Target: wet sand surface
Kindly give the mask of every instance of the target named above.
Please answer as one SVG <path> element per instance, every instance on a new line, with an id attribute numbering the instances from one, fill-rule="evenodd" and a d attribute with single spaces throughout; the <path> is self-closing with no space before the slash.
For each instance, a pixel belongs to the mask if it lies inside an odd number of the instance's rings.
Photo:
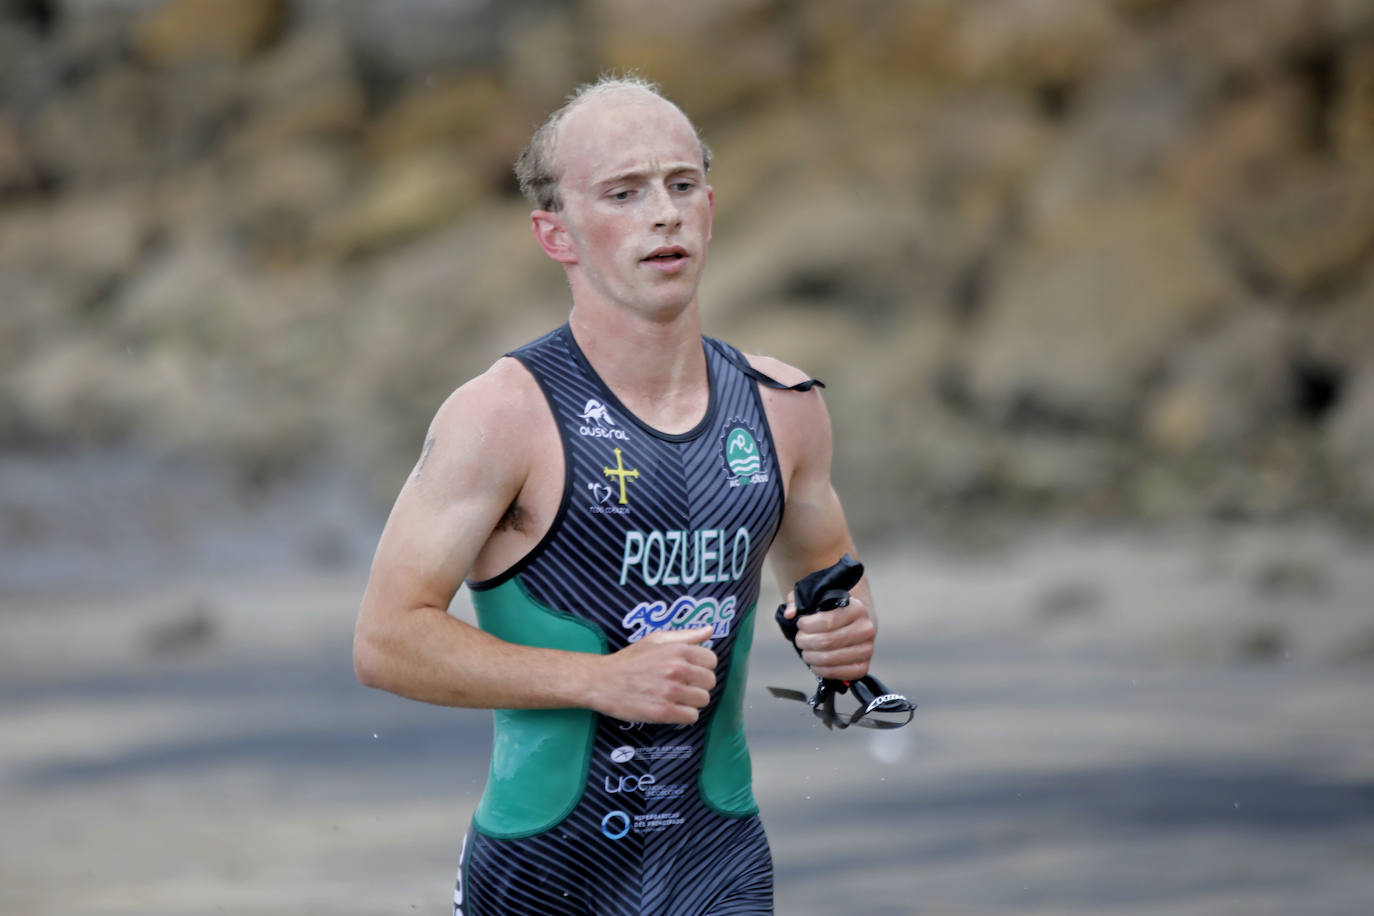
<path id="1" fill-rule="evenodd" d="M 875 673 L 922 704 L 912 725 L 896 732 L 826 732 L 803 707 L 768 697 L 766 684 L 809 688 L 809 677 L 768 619 L 760 619 L 746 704 L 757 795 L 775 851 L 779 914 L 1212 914 L 1350 916 L 1374 912 L 1374 568 L 1368 547 L 1317 529 L 1058 534 L 971 556 L 913 544 L 868 551 L 883 622 Z M 424 706 L 359 687 L 350 668 L 351 625 L 365 573 L 352 564 L 331 571 L 164 575 L 160 583 L 0 591 L 0 793 L 0 914 L 332 914 L 447 914 L 459 842 L 483 783 L 490 742 L 489 713 Z M 461 594 L 453 613 L 470 614 Z"/>

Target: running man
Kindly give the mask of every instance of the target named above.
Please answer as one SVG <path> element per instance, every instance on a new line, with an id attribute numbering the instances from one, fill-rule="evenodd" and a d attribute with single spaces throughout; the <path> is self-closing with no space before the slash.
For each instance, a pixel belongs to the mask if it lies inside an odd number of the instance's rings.
<path id="1" fill-rule="evenodd" d="M 782 588 L 856 550 L 830 479 L 832 435 L 825 404 L 802 372 L 772 358 L 747 355 L 702 334 L 697 300 L 715 213 L 709 151 L 686 116 L 646 81 L 606 77 L 580 89 L 537 130 L 516 165 L 538 245 L 565 270 L 573 301 L 568 323 L 513 352 L 455 391 L 438 410 L 415 468 L 401 490 L 377 549 L 355 630 L 354 662 L 362 683 L 432 704 L 494 709 L 495 731 L 489 778 L 461 852 L 454 916 L 581 914 L 711 916 L 772 913 L 772 861 L 753 797 L 741 703 L 765 555 Z M 877 631 L 866 579 L 846 607 L 801 618 L 797 646 L 817 676 L 849 680 L 867 673 Z M 464 580 L 470 588 L 479 628 L 455 619 L 446 610 Z"/>

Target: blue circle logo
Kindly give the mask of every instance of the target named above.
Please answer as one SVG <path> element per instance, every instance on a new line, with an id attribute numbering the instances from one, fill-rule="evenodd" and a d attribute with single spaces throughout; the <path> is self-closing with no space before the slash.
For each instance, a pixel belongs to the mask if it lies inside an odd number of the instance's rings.
<path id="1" fill-rule="evenodd" d="M 610 812 L 603 817 L 601 824 L 601 828 L 604 836 L 612 840 L 620 840 L 629 833 L 631 823 L 630 816 L 625 812 L 616 810 Z"/>

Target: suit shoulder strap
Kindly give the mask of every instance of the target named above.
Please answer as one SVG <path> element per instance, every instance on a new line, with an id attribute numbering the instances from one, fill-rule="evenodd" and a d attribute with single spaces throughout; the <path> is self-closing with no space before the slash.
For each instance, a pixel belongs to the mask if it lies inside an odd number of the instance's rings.
<path id="1" fill-rule="evenodd" d="M 804 392 L 810 390 L 814 387 L 825 388 L 825 383 L 818 379 L 810 378 L 792 385 L 785 384 L 752 366 L 739 350 L 719 340 L 707 337 L 708 343 L 713 346 L 730 362 L 746 376 L 770 389 Z"/>

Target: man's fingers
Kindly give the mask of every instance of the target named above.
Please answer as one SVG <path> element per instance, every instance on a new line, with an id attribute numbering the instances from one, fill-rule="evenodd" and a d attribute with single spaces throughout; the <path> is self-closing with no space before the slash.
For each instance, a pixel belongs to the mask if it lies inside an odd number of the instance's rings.
<path id="1" fill-rule="evenodd" d="M 797 610 L 795 602 L 795 591 L 789 591 L 785 598 L 785 603 L 784 618 L 791 619 L 795 618 L 797 614 Z"/>
<path id="2" fill-rule="evenodd" d="M 714 684 L 714 671 L 717 661 L 715 652 L 699 644 L 711 638 L 714 633 L 714 628 L 710 626 L 681 630 L 666 630 L 653 633 L 641 640 L 640 645 L 657 646 L 683 646 L 678 656 L 697 668 L 705 669 Z"/>
<path id="3" fill-rule="evenodd" d="M 804 616 L 799 619 L 796 644 L 804 660 L 818 676 L 848 680 L 866 673 L 868 663 L 872 656 L 876 629 L 862 604 L 855 600 L 845 606 Z"/>
<path id="4" fill-rule="evenodd" d="M 607 691 L 602 703 L 593 707 L 603 713 L 623 720 L 686 724 L 696 721 L 700 710 L 708 705 L 711 691 L 715 686 L 717 657 L 714 652 L 699 644 L 713 636 L 714 627 L 706 626 L 691 629 L 654 632 L 603 659 L 608 672 L 605 684 Z"/>
<path id="5" fill-rule="evenodd" d="M 670 643 L 699 644 L 712 637 L 715 627 L 707 626 L 683 629 L 660 630 L 650 634 L 644 638 L 644 642 L 652 641 L 659 644 Z"/>
<path id="6" fill-rule="evenodd" d="M 870 638 L 826 647 L 803 649 L 802 658 L 817 676 L 824 678 L 834 678 L 844 680 L 851 680 L 866 673 L 873 654 L 874 641 Z"/>
<path id="7" fill-rule="evenodd" d="M 867 663 L 857 663 L 850 665 L 828 667 L 824 666 L 812 668 L 813 673 L 820 678 L 851 682 L 860 678 L 868 673 L 869 667 Z"/>
<path id="8" fill-rule="evenodd" d="M 813 669 L 831 669 L 843 666 L 859 664 L 866 664 L 872 656 L 874 646 L 870 643 L 843 647 L 831 650 L 810 650 L 805 652 L 803 657 Z"/>
<path id="9" fill-rule="evenodd" d="M 798 628 L 801 633 L 819 634 L 838 630 L 856 620 L 861 614 L 861 609 L 857 604 L 851 604 L 802 616 L 798 622 Z"/>
<path id="10" fill-rule="evenodd" d="M 679 684 L 671 691 L 667 699 L 676 705 L 685 706 L 697 709 L 703 708 L 710 702 L 709 686 Z"/>
<path id="11" fill-rule="evenodd" d="M 682 650 L 682 656 L 664 660 L 658 666 L 662 677 L 669 683 L 708 690 L 714 686 L 716 681 L 714 668 L 715 658 L 714 653 L 699 647 L 689 647 Z"/>

